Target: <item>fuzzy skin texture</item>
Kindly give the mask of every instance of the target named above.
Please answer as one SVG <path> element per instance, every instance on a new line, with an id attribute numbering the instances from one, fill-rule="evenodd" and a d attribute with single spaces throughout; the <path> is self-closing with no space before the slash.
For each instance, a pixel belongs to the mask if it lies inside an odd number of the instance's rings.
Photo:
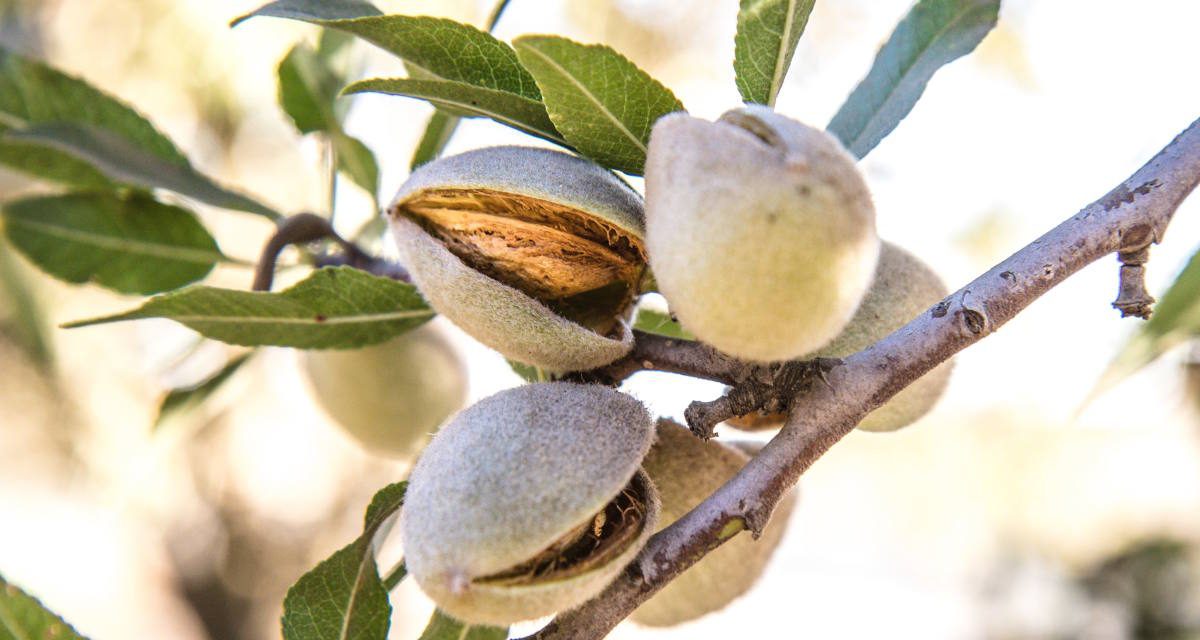
<path id="1" fill-rule="evenodd" d="M 761 575 L 783 536 L 795 505 L 795 495 L 792 491 L 782 501 L 759 540 L 743 532 L 702 559 L 633 612 L 631 618 L 637 623 L 649 626 L 671 626 L 694 619 L 723 608 L 750 589 Z M 669 420 L 659 420 L 657 428 L 657 440 L 642 465 L 654 482 L 663 503 L 659 529 L 665 528 L 692 509 L 739 471 L 750 458 L 742 448 L 722 445 L 714 440 L 704 442 L 693 436 L 689 430 Z"/>
<path id="2" fill-rule="evenodd" d="M 470 267 L 412 221 L 401 217 L 392 217 L 392 230 L 403 260 L 420 292 L 436 310 L 479 341 L 511 359 L 555 372 L 592 369 L 611 363 L 629 352 L 633 345 L 632 333 L 625 322 L 619 323 L 619 338 L 606 337 L 558 315 L 539 301 Z"/>
<path id="3" fill-rule="evenodd" d="M 650 263 L 659 286 L 682 325 L 702 341 L 739 358 L 763 362 L 791 359 L 818 349 L 835 337 L 850 319 L 871 282 L 879 249 L 874 209 L 867 187 L 852 158 L 837 140 L 826 133 L 778 115 L 766 107 L 751 106 L 729 113 L 714 123 L 679 113 L 661 117 L 652 131 L 646 165 L 646 240 Z"/>
<path id="4" fill-rule="evenodd" d="M 845 357 L 866 348 L 895 331 L 949 294 L 947 287 L 937 274 L 921 260 L 895 244 L 884 241 L 874 282 L 850 323 L 833 341 L 818 351 L 805 357 Z M 869 413 L 857 427 L 867 431 L 893 431 L 912 424 L 931 410 L 945 391 L 952 369 L 952 361 L 947 361 L 915 381 L 883 405 Z M 781 428 L 785 416 L 781 414 L 747 416 L 730 422 L 739 429 L 755 431 Z"/>
<path id="5" fill-rule="evenodd" d="M 478 149 L 442 158 L 419 167 L 400 188 L 389 210 L 395 211 L 396 204 L 427 190 L 444 188 L 491 189 L 525 195 L 589 212 L 602 218 L 638 237 L 644 235 L 644 218 L 642 198 L 632 188 L 611 172 L 588 160 L 556 150 L 516 146 L 498 146 Z"/>
<path id="6" fill-rule="evenodd" d="M 503 625 L 556 613 L 587 601 L 609 583 L 634 556 L 655 528 L 659 505 L 651 488 L 646 524 L 640 538 L 615 560 L 576 577 L 528 586 L 500 586 L 472 583 L 473 578 L 488 576 L 522 564 L 575 527 L 588 521 L 629 483 L 651 443 L 654 425 L 646 409 L 634 398 L 603 386 L 555 382 L 521 386 L 495 394 L 460 412 L 437 435 L 421 455 L 410 477 L 401 523 L 407 566 L 422 589 L 447 613 L 466 622 Z"/>
<path id="7" fill-rule="evenodd" d="M 315 399 L 331 420 L 372 453 L 411 461 L 445 419 L 463 406 L 467 397 L 467 374 L 460 358 L 446 339 L 436 328 L 426 324 L 378 345 L 352 350 L 311 350 L 301 352 L 301 358 Z"/>

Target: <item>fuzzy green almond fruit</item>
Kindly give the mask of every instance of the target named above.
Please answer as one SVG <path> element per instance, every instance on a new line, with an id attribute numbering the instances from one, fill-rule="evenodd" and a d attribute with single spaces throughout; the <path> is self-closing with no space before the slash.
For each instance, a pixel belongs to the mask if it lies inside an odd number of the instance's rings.
<path id="1" fill-rule="evenodd" d="M 632 397 L 602 386 L 556 382 L 527 385 L 500 392 L 460 412 L 436 435 L 417 462 L 410 477 L 400 524 L 408 570 L 421 588 L 446 613 L 465 622 L 503 626 L 564 611 L 595 597 L 634 558 L 654 529 L 660 507 L 655 489 L 639 466 L 653 439 L 653 423 L 645 408 Z"/>
<path id="2" fill-rule="evenodd" d="M 758 540 L 747 534 L 739 534 L 710 553 L 668 584 L 658 593 L 634 611 L 630 618 L 646 626 L 670 626 L 691 620 L 721 609 L 750 589 L 760 577 L 782 538 L 795 505 L 795 494 L 790 492 L 779 505 L 768 526 Z M 687 428 L 668 420 L 660 420 L 657 427 L 657 439 L 642 465 L 657 489 L 663 506 L 658 529 L 665 528 L 692 509 L 729 480 L 749 461 L 750 456 L 742 449 L 696 438 Z"/>
<path id="3" fill-rule="evenodd" d="M 628 318 L 646 266 L 642 202 L 640 196 L 611 172 L 583 158 L 547 149 L 505 146 L 474 150 L 423 165 L 404 183 L 389 209 L 394 236 L 417 287 L 434 308 L 477 339 L 513 360 L 557 372 L 600 367 L 621 357 L 633 347 Z"/>
<path id="4" fill-rule="evenodd" d="M 652 130 L 646 165 L 646 243 L 657 284 L 684 328 L 721 351 L 745 359 L 764 362 L 792 359 L 822 347 L 839 333 L 852 316 L 871 282 L 879 250 L 874 208 L 866 184 L 851 155 L 829 134 L 779 115 L 764 106 L 749 105 L 710 122 L 677 112 L 660 118 Z"/>
<path id="5" fill-rule="evenodd" d="M 457 353 L 436 328 L 426 324 L 381 344 L 353 350 L 312 350 L 302 352 L 301 359 L 315 399 L 331 420 L 372 453 L 400 459 L 412 459 L 429 440 L 441 423 L 466 402 L 466 371 Z"/>
<path id="6" fill-rule="evenodd" d="M 889 335 L 932 306 L 949 293 L 947 287 L 934 271 L 920 259 L 891 242 L 884 242 L 873 283 L 852 320 L 833 341 L 808 357 L 844 357 L 862 350 Z M 930 411 L 943 394 L 952 370 L 952 362 L 948 361 L 936 367 L 867 415 L 857 427 L 867 431 L 893 431 L 912 424 Z M 780 428 L 783 423 L 785 415 L 756 413 L 730 420 L 729 424 L 743 430 L 756 431 Z"/>

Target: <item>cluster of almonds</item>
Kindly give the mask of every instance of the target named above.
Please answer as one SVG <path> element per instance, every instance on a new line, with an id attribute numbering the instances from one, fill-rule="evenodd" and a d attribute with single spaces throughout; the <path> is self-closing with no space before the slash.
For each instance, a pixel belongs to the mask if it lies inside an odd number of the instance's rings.
<path id="1" fill-rule="evenodd" d="M 749 105 L 709 122 L 680 113 L 662 117 L 654 127 L 648 150 L 645 199 L 612 172 L 577 156 L 546 149 L 495 146 L 445 158 L 419 168 L 401 188 L 389 210 L 395 239 L 416 286 L 435 309 L 475 338 L 513 360 L 557 373 L 609 365 L 632 349 L 631 313 L 651 274 L 681 324 L 698 339 L 732 356 L 756 362 L 848 355 L 887 335 L 947 294 L 942 281 L 916 257 L 878 238 L 870 193 L 852 158 L 834 137 L 763 108 Z M 653 420 L 639 401 L 603 386 L 555 382 L 529 385 L 499 393 L 458 413 L 425 448 L 412 472 L 401 524 L 409 572 L 444 611 L 467 622 L 504 625 L 561 612 L 594 597 L 631 561 L 649 536 L 685 514 L 735 474 L 749 459 L 749 451 L 699 440 L 677 424 Z M 785 528 L 775 525 L 758 541 L 744 535 L 719 548 L 638 609 L 633 619 L 648 625 L 672 625 L 720 608 L 749 588 L 761 572 Z M 380 384 L 395 389 L 396 377 L 419 398 L 396 412 L 410 412 L 436 393 L 454 400 L 399 419 L 416 435 L 399 448 L 409 452 L 462 402 L 462 390 L 425 375 L 448 367 L 427 344 L 419 367 L 387 367 L 389 379 L 355 381 L 348 365 L 330 374 L 328 362 L 309 369 L 315 388 L 334 418 L 368 442 L 379 421 L 352 426 L 338 416 L 366 403 L 329 400 Z M 862 429 L 895 430 L 924 415 L 941 394 L 949 372 L 943 365 L 869 415 Z M 750 430 L 778 427 L 782 416 L 756 415 L 739 418 L 733 425 Z M 376 348 L 381 359 L 418 348 L 417 337 Z M 782 504 L 779 520 L 787 521 L 792 498 Z"/>

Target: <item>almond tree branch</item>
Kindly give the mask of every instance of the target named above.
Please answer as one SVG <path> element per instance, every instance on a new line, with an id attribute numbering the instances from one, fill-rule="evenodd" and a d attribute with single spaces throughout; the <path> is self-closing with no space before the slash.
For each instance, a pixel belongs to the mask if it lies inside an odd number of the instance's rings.
<path id="1" fill-rule="evenodd" d="M 1196 121 L 1133 175 L 1104 196 L 879 342 L 847 359 L 828 373 L 828 385 L 812 385 L 794 398 L 785 427 L 744 469 L 694 510 L 651 538 L 636 560 L 599 597 L 558 617 L 534 636 L 545 640 L 602 638 L 641 603 L 730 536 L 728 531 L 743 527 L 758 535 L 780 498 L 817 459 L 846 434 L 868 413 L 924 374 L 959 351 L 989 335 L 1046 292 L 1083 267 L 1110 253 L 1125 254 L 1139 269 L 1145 257 L 1136 255 L 1160 237 L 1179 205 L 1200 181 L 1200 120 Z M 688 360 L 691 373 L 724 380 L 731 366 L 727 360 L 712 361 L 710 369 L 699 360 Z M 1124 274 L 1121 289 L 1137 295 L 1138 274 Z M 702 354 L 695 345 L 686 347 L 690 355 Z"/>

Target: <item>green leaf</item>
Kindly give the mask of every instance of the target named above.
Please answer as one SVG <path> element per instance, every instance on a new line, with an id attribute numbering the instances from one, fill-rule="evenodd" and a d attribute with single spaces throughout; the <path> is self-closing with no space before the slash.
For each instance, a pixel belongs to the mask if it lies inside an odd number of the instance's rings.
<path id="1" fill-rule="evenodd" d="M 0 143 L 11 141 L 31 143 L 51 148 L 94 166 L 109 177 L 120 182 L 147 188 L 159 188 L 171 191 L 217 207 L 255 213 L 275 220 L 282 217 L 278 212 L 246 196 L 221 187 L 186 163 L 168 163 L 126 138 L 107 130 L 88 125 L 68 123 L 54 123 L 32 126 L 22 130 L 9 130 Z"/>
<path id="2" fill-rule="evenodd" d="M 417 98 L 426 100 L 443 110 L 454 115 L 472 117 L 486 117 L 523 132 L 563 145 L 567 144 L 551 121 L 542 102 L 509 92 L 495 90 L 460 82 L 437 80 L 424 80 L 404 78 L 380 78 L 355 82 L 345 89 L 346 94 L 373 92 Z"/>
<path id="3" fill-rule="evenodd" d="M 51 275 L 71 283 L 93 282 L 119 292 L 145 294 L 171 290 L 201 279 L 209 273 L 216 263 L 225 259 L 213 239 L 190 211 L 162 203 L 136 192 L 126 196 L 99 192 L 33 197 L 6 203 L 0 210 L 6 236 L 11 243 L 35 264 Z"/>
<path id="4" fill-rule="evenodd" d="M 566 141 L 583 154 L 606 166 L 637 175 L 642 173 L 651 128 L 658 118 L 670 112 L 683 110 L 683 106 L 672 92 L 613 49 L 602 45 L 584 45 L 556 36 L 524 36 L 514 43 L 521 61 L 536 79 L 551 120 Z"/>
<path id="5" fill-rule="evenodd" d="M 315 19 L 335 20 L 340 19 L 350 19 L 368 16 L 379 16 L 383 13 L 371 3 L 364 0 L 280 0 L 266 4 L 255 11 L 233 20 L 229 26 L 235 27 L 244 21 L 257 16 L 266 16 L 311 21 Z"/>
<path id="6" fill-rule="evenodd" d="M 538 367 L 518 362 L 511 360 L 507 360 L 510 367 L 515 373 L 527 382 L 534 383 L 549 381 L 553 379 L 549 373 Z"/>
<path id="7" fill-rule="evenodd" d="M 294 46 L 280 63 L 278 69 L 278 103 L 301 133 L 340 131 L 340 119 L 334 106 L 343 82 L 325 63 L 315 50 L 303 43 Z"/>
<path id="8" fill-rule="evenodd" d="M 279 293 L 255 292 L 200 286 L 194 286 L 150 299 L 138 309 L 110 316 L 69 323 L 64 328 L 70 328 L 145 318 L 167 318 L 183 324 L 207 337 L 231 344 L 247 346 L 284 346 L 305 349 L 356 348 L 381 342 L 418 326 L 435 315 L 412 285 L 384 277 L 375 276 L 351 267 L 332 267 L 315 270 L 308 278 Z"/>
<path id="9" fill-rule="evenodd" d="M 402 506 L 406 482 L 387 486 L 376 494 L 367 512 L 361 536 L 307 573 L 290 589 L 285 599 L 282 626 L 284 640 L 386 640 L 390 620 L 391 608 L 385 587 L 379 575 L 374 554 L 375 538 L 384 522 Z"/>
<path id="10" fill-rule="evenodd" d="M 0 640 L 86 640 L 71 625 L 45 607 L 36 599 L 18 588 L 0 575 Z"/>
<path id="11" fill-rule="evenodd" d="M 345 133 L 342 126 L 343 115 L 337 101 L 345 80 L 332 67 L 329 59 L 306 45 L 301 44 L 293 47 L 278 67 L 279 87 L 279 103 L 301 133 L 321 132 L 328 136 L 334 146 L 338 169 L 375 198 L 378 194 L 379 169 L 373 152 L 360 140 Z"/>
<path id="12" fill-rule="evenodd" d="M 254 16 L 271 16 L 295 19 L 351 33 L 380 47 L 405 60 L 409 67 L 419 69 L 424 79 L 448 80 L 516 94 L 534 100 L 541 98 L 537 84 L 520 63 L 512 47 L 477 28 L 447 19 L 424 16 L 375 15 L 347 18 L 352 12 L 344 1 L 323 3 L 310 0 L 279 0 L 237 20 L 235 24 Z"/>
<path id="13" fill-rule="evenodd" d="M 370 194 L 373 199 L 378 197 L 379 183 L 379 170 L 374 153 L 360 140 L 344 133 L 338 133 L 333 136 L 334 147 L 339 171 L 343 173 Z"/>
<path id="14" fill-rule="evenodd" d="M 440 110 L 435 110 L 428 121 L 424 132 L 410 162 L 410 171 L 437 158 L 441 155 L 456 131 L 460 118 Z M 509 4 L 509 0 L 499 0 L 490 13 L 487 23 L 487 28 L 489 32 L 493 30 Z"/>
<path id="15" fill-rule="evenodd" d="M 1140 325 L 1139 330 L 1128 339 L 1101 377 L 1090 397 L 1094 397 L 1111 388 L 1128 376 L 1156 360 L 1171 349 L 1200 335 L 1200 250 L 1198 250 L 1155 306 L 1150 319 Z"/>
<path id="16" fill-rule="evenodd" d="M 19 263 L 7 244 L 0 243 L 0 333 L 4 333 L 20 347 L 37 367 L 45 373 L 51 373 L 54 357 L 51 337 L 48 332 L 49 326 L 45 320 L 45 310 L 36 290 L 37 286 L 29 277 L 32 272 Z"/>
<path id="17" fill-rule="evenodd" d="M 451 617 L 439 610 L 435 610 L 427 626 L 418 640 L 506 640 L 508 636 L 508 628 L 472 625 L 461 622 Z"/>
<path id="18" fill-rule="evenodd" d="M 637 314 L 634 324 L 634 328 L 643 331 L 672 338 L 688 340 L 695 340 L 695 336 L 686 330 L 667 313 L 650 309 L 642 308 L 637 310 Z"/>
<path id="19" fill-rule="evenodd" d="M 200 406 L 222 386 L 247 362 L 254 352 L 249 352 L 234 358 L 213 375 L 197 384 L 186 388 L 173 389 L 165 396 L 159 406 L 158 413 L 151 431 L 157 431 L 162 425 L 175 416 L 189 412 Z"/>
<path id="20" fill-rule="evenodd" d="M 460 118 L 441 111 L 436 110 L 431 116 L 410 162 L 410 171 L 426 163 L 436 159 L 441 155 L 457 128 Z"/>
<path id="21" fill-rule="evenodd" d="M 850 152 L 860 158 L 865 156 L 907 116 L 922 94 L 928 82 L 939 68 L 972 51 L 997 22 L 1000 0 L 920 0 L 901 21 L 877 55 L 869 73 L 854 90 L 828 125 L 827 130 L 841 140 Z"/>
<path id="22" fill-rule="evenodd" d="M 176 165 L 186 165 L 187 161 L 181 152 L 143 116 L 122 102 L 79 79 L 62 73 L 37 61 L 26 58 L 0 47 L 0 133 L 9 129 L 56 122 L 66 122 L 104 128 L 123 138 L 160 162 Z M 87 163 L 58 150 L 9 139 L 0 139 L 0 163 L 45 179 L 77 186 L 92 187 L 108 186 L 110 182 L 105 176 Z"/>
<path id="23" fill-rule="evenodd" d="M 806 26 L 816 0 L 741 0 L 737 23 L 734 66 L 737 86 L 745 101 L 773 106 L 793 57 L 798 42 Z"/>

